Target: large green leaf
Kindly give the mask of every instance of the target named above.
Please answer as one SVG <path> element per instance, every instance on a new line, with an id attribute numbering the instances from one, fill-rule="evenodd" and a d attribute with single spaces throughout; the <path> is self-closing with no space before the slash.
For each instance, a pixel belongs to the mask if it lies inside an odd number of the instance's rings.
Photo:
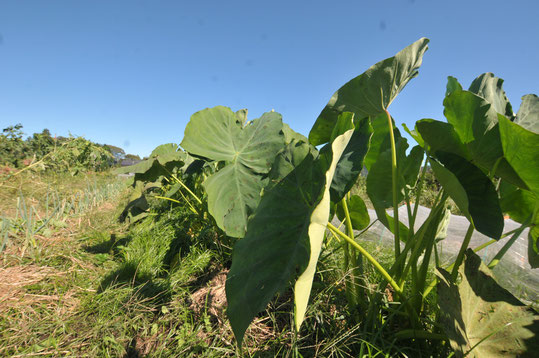
<path id="1" fill-rule="evenodd" d="M 522 97 L 522 102 L 519 109 L 514 122 L 520 125 L 526 129 L 539 135 L 539 97 L 534 94 L 529 94 Z"/>
<path id="2" fill-rule="evenodd" d="M 160 164 L 164 165 L 171 161 L 184 160 L 185 153 L 181 150 L 177 144 L 173 143 L 168 143 L 160 145 L 153 150 L 149 157 L 158 160 Z"/>
<path id="3" fill-rule="evenodd" d="M 504 81 L 490 73 L 484 73 L 475 79 L 469 87 L 469 91 L 483 98 L 492 105 L 493 109 L 498 113 L 502 114 L 509 118 L 513 118 L 514 115 L 512 107 L 502 87 Z"/>
<path id="4" fill-rule="evenodd" d="M 497 113 L 492 109 L 490 104 L 486 100 L 471 92 L 470 91 L 455 91 L 444 99 L 444 113 L 449 123 L 451 123 L 461 139 L 462 143 L 467 144 L 473 142 L 476 138 L 481 137 L 489 130 L 493 128 L 497 122 Z"/>
<path id="5" fill-rule="evenodd" d="M 530 191 L 518 188 L 502 180 L 500 187 L 500 204 L 504 213 L 510 216 L 512 220 L 523 223 L 529 220 L 530 228 L 528 235 L 529 239 L 528 250 L 528 260 L 532 268 L 539 268 L 539 248 L 538 244 L 539 230 L 539 199 Z"/>
<path id="6" fill-rule="evenodd" d="M 307 137 L 303 136 L 302 134 L 298 133 L 291 129 L 289 125 L 285 123 L 283 123 L 283 133 L 285 137 L 285 143 L 288 144 L 294 139 L 297 141 L 302 141 L 306 143 L 308 143 L 308 141 Z"/>
<path id="7" fill-rule="evenodd" d="M 331 143 L 321 150 L 321 157 L 325 156 L 325 184 L 322 190 L 323 194 L 321 201 L 314 209 L 310 218 L 310 222 L 308 230 L 309 239 L 310 255 L 308 265 L 298 278 L 294 287 L 295 305 L 295 318 L 296 330 L 299 330 L 305 316 L 318 260 L 321 250 L 324 236 L 329 216 L 331 203 L 330 196 L 330 183 L 332 183 L 336 168 L 342 156 L 354 133 L 354 126 L 346 126 L 353 121 L 353 114 L 350 118 L 347 111 L 339 116 L 336 128 L 341 128 L 340 132 L 333 131 L 331 139 Z"/>
<path id="8" fill-rule="evenodd" d="M 459 270 L 463 280 L 457 285 L 453 282 L 449 273 L 439 268 L 437 274 L 440 279 L 438 285 L 438 303 L 440 307 L 441 319 L 445 331 L 450 341 L 451 347 L 455 350 L 457 357 L 497 358 L 506 357 L 536 357 L 539 347 L 539 317 L 533 309 L 527 307 L 506 290 L 497 284 L 490 270 L 482 263 L 480 259 L 472 250 L 467 250 L 465 263 Z"/>
<path id="9" fill-rule="evenodd" d="M 260 202 L 249 221 L 245 237 L 234 245 L 231 267 L 226 284 L 228 307 L 227 313 L 237 340 L 241 346 L 245 331 L 256 314 L 263 310 L 275 293 L 283 289 L 295 277 L 298 272 L 302 273 L 295 287 L 296 303 L 296 323 L 298 327 L 303 319 L 330 209 L 329 186 L 338 161 L 353 133 L 352 128 L 337 136 L 331 145 L 322 150 L 327 153 L 319 155 L 313 147 L 301 141 L 293 140 L 277 157 L 269 174 L 270 184 L 265 188 Z"/>
<path id="10" fill-rule="evenodd" d="M 373 131 L 368 119 L 364 118 L 357 123 L 353 134 L 345 150 L 340 159 L 336 169 L 330 189 L 331 200 L 335 203 L 340 201 L 351 189 L 357 181 L 360 174 L 363 169 L 363 160 L 369 148 L 370 139 Z"/>
<path id="11" fill-rule="evenodd" d="M 195 113 L 186 127 L 184 138 L 180 145 L 191 154 L 224 163 L 223 167 L 206 179 L 204 186 L 208 195 L 208 209 L 219 227 L 232 237 L 244 237 L 248 218 L 257 206 L 260 200 L 260 192 L 267 182 L 263 175 L 268 173 L 277 153 L 284 148 L 284 136 L 281 115 L 275 112 L 267 112 L 260 118 L 246 123 L 244 127 L 242 123 L 246 118 L 246 113 L 242 112 L 235 114 L 230 108 L 219 106 Z"/>
<path id="12" fill-rule="evenodd" d="M 489 102 L 470 91 L 454 91 L 444 101 L 444 114 L 456 133 L 461 143 L 467 148 L 467 155 L 462 155 L 463 146 L 453 142 L 449 144 L 448 139 L 431 137 L 430 144 L 434 146 L 436 142 L 442 142 L 446 145 L 444 150 L 465 157 L 486 171 L 491 172 L 496 169 L 495 175 L 503 178 L 520 187 L 526 188 L 525 184 L 503 157 L 504 156 L 498 126 L 498 115 Z M 451 134 L 451 140 L 454 141 L 455 137 Z M 452 151 L 450 145 L 454 146 Z"/>
<path id="13" fill-rule="evenodd" d="M 490 179 L 478 168 L 468 161 L 457 155 L 447 152 L 437 151 L 436 156 L 447 170 L 451 172 L 458 181 L 459 186 L 452 179 L 450 182 L 446 175 L 442 175 L 433 167 L 436 175 L 440 182 L 451 196 L 455 195 L 454 199 L 456 203 L 463 212 L 468 212 L 473 221 L 475 229 L 487 236 L 495 239 L 499 239 L 503 230 L 504 222 L 496 190 Z M 462 193 L 462 188 L 466 194 L 466 200 L 464 200 Z M 463 204 L 467 201 L 467 205 Z"/>
<path id="14" fill-rule="evenodd" d="M 505 158 L 518 175 L 535 195 L 539 198 L 539 134 L 528 130 L 517 124 L 511 121 L 499 114 L 499 129 Z"/>
<path id="15" fill-rule="evenodd" d="M 464 144 L 460 140 L 458 135 L 451 124 L 431 119 L 423 119 L 416 122 L 416 127 L 422 138 L 429 146 L 429 151 L 433 153 L 440 150 L 453 153 L 465 158 L 469 159 L 467 150 Z"/>
<path id="16" fill-rule="evenodd" d="M 534 194 L 527 190 L 518 188 L 504 181 L 502 181 L 499 188 L 500 196 L 500 204 L 502 211 L 510 216 L 512 220 L 523 224 L 533 213 L 537 203 L 537 199 Z"/>
<path id="17" fill-rule="evenodd" d="M 330 140 L 330 134 L 337 121 L 339 114 L 346 111 L 354 113 L 356 118 L 374 117 L 384 112 L 407 83 L 418 74 L 418 69 L 422 62 L 422 58 L 428 47 L 429 39 L 422 38 L 402 50 L 393 57 L 384 60 L 374 65 L 361 75 L 351 80 L 334 93 L 329 102 L 321 112 L 309 134 L 309 141 L 314 145 L 324 144 Z"/>
<path id="18" fill-rule="evenodd" d="M 140 181 L 145 182 L 153 182 L 160 183 L 163 177 L 169 177 L 173 173 L 175 169 L 183 166 L 183 162 L 179 160 L 171 160 L 165 163 L 166 164 L 161 164 L 158 159 L 151 158 L 146 161 L 152 165 L 145 171 L 135 172 L 134 181 L 136 182 Z M 138 168 L 141 170 L 143 168 Z"/>

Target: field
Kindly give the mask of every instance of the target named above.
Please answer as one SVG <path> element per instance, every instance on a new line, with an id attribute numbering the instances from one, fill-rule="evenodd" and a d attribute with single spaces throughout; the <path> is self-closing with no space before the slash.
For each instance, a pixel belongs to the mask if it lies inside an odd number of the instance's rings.
<path id="1" fill-rule="evenodd" d="M 430 119 L 418 120 L 413 129 L 402 127 L 418 145 L 409 146 L 387 108 L 409 81 L 417 76 L 429 39 L 421 38 L 390 58 L 379 62 L 338 89 L 316 119 L 307 137 L 292 130 L 274 110 L 248 121 L 248 111 L 219 106 L 195 112 L 186 126 L 181 144 L 163 143 L 137 164 L 121 168 L 111 148 L 78 138 L 53 139 L 47 131 L 23 142 L 20 125 L 8 127 L 0 138 L 0 151 L 8 163 L 0 177 L 1 210 L 0 354 L 8 356 L 200 357 L 532 357 L 539 346 L 539 319 L 534 288 L 510 292 L 500 284 L 494 272 L 507 271 L 507 258 L 518 250 L 519 268 L 508 274 L 524 279 L 520 268 L 539 268 L 539 155 L 539 97 L 526 94 L 516 115 L 502 87 L 504 81 L 487 72 L 477 77 L 465 91 L 457 79 L 449 76 L 443 104 L 447 122 Z M 377 227 L 389 233 L 385 244 L 372 238 Z M 440 249 L 444 243 L 452 246 L 455 254 L 449 258 Z M 450 225 L 452 214 L 459 214 L 457 227 Z"/>
<path id="2" fill-rule="evenodd" d="M 2 257 L 0 272 L 2 276 L 0 303 L 0 356 L 83 356 L 94 357 L 178 356 L 236 356 L 233 334 L 224 312 L 226 305 L 224 285 L 230 262 L 230 250 L 222 233 L 208 227 L 193 228 L 194 217 L 187 209 L 156 201 L 153 211 L 155 215 L 130 230 L 128 225 L 118 220 L 132 190 L 126 181 L 109 175 L 76 176 L 47 174 L 29 174 L 4 183 L 0 190 L 3 200 L 2 212 L 13 218 L 18 198 L 21 192 L 28 203 L 40 213 L 46 212 L 44 198 L 49 190 L 68 198 L 92 186 L 99 191 L 113 184 L 117 190 L 85 211 L 66 215 L 46 227 L 52 232 L 45 236 L 41 232 L 34 235 L 36 246 L 29 245 L 24 251 L 26 236 L 23 230 L 11 230 Z M 329 244 L 315 286 L 315 297 L 309 313 L 310 318 L 301 337 L 295 337 L 290 331 L 292 295 L 289 290 L 275 299 L 249 330 L 246 339 L 246 353 L 250 356 L 293 356 L 296 350 L 304 356 L 348 356 L 358 339 L 375 340 L 361 333 L 357 325 L 351 325 L 345 321 L 344 274 L 338 266 L 339 257 L 328 255 L 339 247 Z M 398 351 L 381 333 L 376 340 L 389 349 Z M 399 349 L 412 355 L 416 348 L 412 346 Z M 390 254 L 379 251 L 389 261 Z M 220 245 L 214 240 L 222 235 Z M 374 253 L 381 249 L 373 244 Z M 344 328 L 350 331 L 345 335 L 341 334 Z M 379 352 L 373 345 L 372 352 Z"/>

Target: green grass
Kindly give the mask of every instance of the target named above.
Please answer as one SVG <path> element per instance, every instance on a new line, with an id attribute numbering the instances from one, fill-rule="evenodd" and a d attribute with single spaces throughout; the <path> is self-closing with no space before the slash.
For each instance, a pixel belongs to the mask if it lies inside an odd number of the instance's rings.
<path id="1" fill-rule="evenodd" d="M 16 249 L 18 242 L 14 239 L 0 258 L 0 270 L 18 288 L 10 305 L 0 305 L 0 356 L 143 357 L 234 357 L 239 354 L 225 312 L 224 280 L 229 266 L 233 240 L 227 238 L 208 221 L 203 220 L 186 208 L 163 201 L 152 202 L 152 214 L 136 225 L 120 224 L 117 219 L 126 203 L 129 193 L 125 192 L 94 209 L 68 220 L 66 227 L 57 227 L 50 238 L 38 237 L 37 248 L 29 250 L 21 257 Z M 386 324 L 374 331 L 365 331 L 360 315 L 348 309 L 344 288 L 344 280 L 349 278 L 349 273 L 342 272 L 340 242 L 331 239 L 323 249 L 305 322 L 297 336 L 293 330 L 293 296 L 291 287 L 278 295 L 247 330 L 243 352 L 245 357 L 355 357 L 362 353 L 364 357 L 445 357 L 447 352 L 440 346 L 426 346 L 410 340 L 395 341 L 394 331 L 404 324 L 398 314 L 391 312 L 386 292 L 381 290 Z M 370 240 L 361 243 L 387 267 L 392 261 L 391 253 Z M 379 275 L 367 264 L 362 281 L 367 292 L 376 292 Z M 62 177 L 62 186 L 68 189 L 71 178 Z"/>

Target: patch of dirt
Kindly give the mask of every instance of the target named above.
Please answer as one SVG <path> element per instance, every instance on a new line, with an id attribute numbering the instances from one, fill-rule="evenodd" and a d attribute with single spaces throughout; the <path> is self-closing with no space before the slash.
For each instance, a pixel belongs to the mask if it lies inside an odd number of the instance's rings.
<path id="1" fill-rule="evenodd" d="M 219 271 L 209 280 L 205 286 L 198 289 L 191 295 L 191 303 L 189 307 L 194 312 L 197 319 L 202 318 L 204 314 L 209 315 L 213 322 L 218 324 L 219 332 L 218 337 L 224 342 L 229 345 L 233 345 L 233 336 L 232 329 L 228 320 L 225 315 L 227 304 L 225 288 L 226 280 L 228 269 L 224 269 Z M 250 325 L 245 334 L 245 341 L 247 346 L 255 347 L 276 336 L 272 322 L 266 314 L 264 317 L 256 317 Z M 208 335 L 204 328 L 197 332 L 197 337 L 209 344 L 215 332 Z"/>
<path id="2" fill-rule="evenodd" d="M 65 274 L 50 267 L 46 267 L 33 265 L 27 265 L 25 266 L 13 266 L 0 268 L 0 312 L 4 312 L 11 308 L 20 308 L 22 307 L 30 309 L 32 305 L 37 303 L 46 304 L 48 308 L 55 309 L 60 309 L 60 311 L 68 311 L 77 304 L 76 300 L 72 297 L 75 293 L 69 292 L 62 296 L 62 308 L 57 305 L 60 298 L 58 295 L 49 295 L 33 293 L 28 293 L 25 287 L 38 283 L 47 278 L 54 276 L 60 276 Z M 71 307 L 64 306 L 68 302 Z"/>
<path id="3" fill-rule="evenodd" d="M 224 314 L 224 310 L 227 304 L 226 297 L 225 286 L 228 270 L 223 270 L 219 272 L 209 281 L 205 287 L 202 287 L 195 291 L 191 296 L 191 301 L 190 308 L 194 311 L 196 316 L 199 317 L 205 312 L 216 319 L 220 324 L 223 322 Z"/>

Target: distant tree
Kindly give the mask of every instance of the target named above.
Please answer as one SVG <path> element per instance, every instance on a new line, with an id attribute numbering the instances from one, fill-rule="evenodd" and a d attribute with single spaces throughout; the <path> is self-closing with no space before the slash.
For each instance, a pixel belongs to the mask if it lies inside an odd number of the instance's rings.
<path id="1" fill-rule="evenodd" d="M 33 156 L 34 154 L 38 160 L 54 150 L 55 145 L 55 140 L 51 137 L 49 129 L 45 129 L 40 133 L 34 133 L 33 136 L 28 138 L 28 143 L 31 149 Z"/>
<path id="2" fill-rule="evenodd" d="M 22 161 L 30 154 L 30 149 L 27 142 L 22 139 L 24 133 L 22 130 L 22 125 L 20 123 L 3 129 L 2 134 L 0 134 L 0 164 L 18 167 L 22 164 Z"/>
<path id="3" fill-rule="evenodd" d="M 126 155 L 125 151 L 121 148 L 113 145 L 105 144 L 104 147 L 108 149 L 113 156 L 114 158 L 115 163 L 118 163 L 125 159 Z"/>
<path id="4" fill-rule="evenodd" d="M 126 154 L 125 158 L 128 159 L 140 161 L 143 160 L 140 157 L 140 156 L 132 154 Z"/>

